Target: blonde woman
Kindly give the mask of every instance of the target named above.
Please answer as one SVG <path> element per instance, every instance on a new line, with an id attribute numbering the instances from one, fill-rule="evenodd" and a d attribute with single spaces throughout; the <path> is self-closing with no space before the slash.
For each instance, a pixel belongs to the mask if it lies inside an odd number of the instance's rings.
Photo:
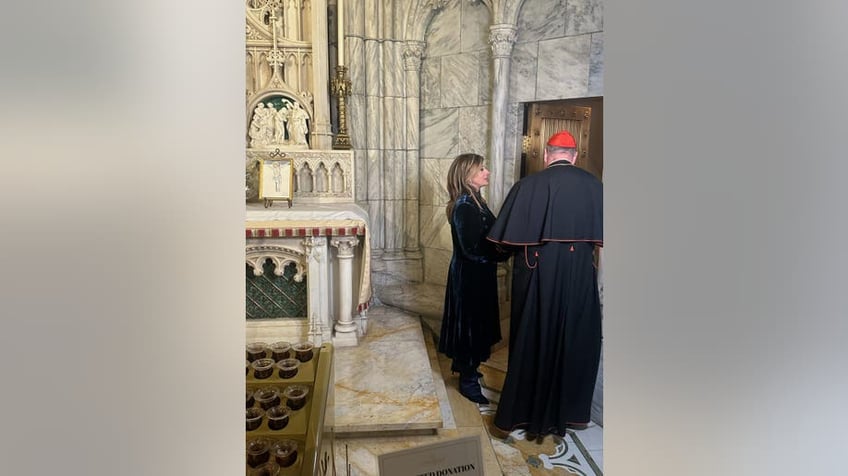
<path id="1" fill-rule="evenodd" d="M 501 340 L 496 276 L 497 262 L 507 259 L 509 255 L 501 252 L 485 237 L 496 218 L 482 198 L 480 189 L 488 184 L 489 172 L 485 166 L 483 157 L 476 154 L 461 154 L 455 158 L 448 172 L 447 187 L 450 198 L 446 211 L 451 230 L 453 250 L 448 273 L 443 317 L 438 347 L 439 351 L 452 359 L 452 371 L 460 374 L 459 392 L 474 403 L 487 404 L 488 400 L 482 393 L 479 381 L 478 365 L 489 359 L 491 346 Z"/>

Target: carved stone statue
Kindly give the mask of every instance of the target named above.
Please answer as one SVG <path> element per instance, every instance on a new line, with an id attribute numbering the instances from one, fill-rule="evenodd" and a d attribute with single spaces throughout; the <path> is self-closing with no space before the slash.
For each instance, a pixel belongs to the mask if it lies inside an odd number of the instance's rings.
<path id="1" fill-rule="evenodd" d="M 303 145 L 307 144 L 306 136 L 308 132 L 307 120 L 308 116 L 307 112 L 301 107 L 299 103 L 295 103 L 289 114 L 290 139 L 293 144 L 298 145 Z"/>
<path id="2" fill-rule="evenodd" d="M 261 117 L 264 107 L 264 103 L 259 103 L 255 108 L 249 129 L 250 147 L 255 148 L 261 146 L 264 134 L 262 130 Z"/>
<path id="3" fill-rule="evenodd" d="M 274 119 L 274 140 L 275 144 L 285 144 L 285 140 L 286 130 L 289 112 L 287 105 L 276 111 Z"/>
<path id="4" fill-rule="evenodd" d="M 265 144 L 273 144 L 275 131 L 274 130 L 274 125 L 276 110 L 272 102 L 267 102 L 265 112 L 262 117 L 263 121 L 265 136 Z"/>

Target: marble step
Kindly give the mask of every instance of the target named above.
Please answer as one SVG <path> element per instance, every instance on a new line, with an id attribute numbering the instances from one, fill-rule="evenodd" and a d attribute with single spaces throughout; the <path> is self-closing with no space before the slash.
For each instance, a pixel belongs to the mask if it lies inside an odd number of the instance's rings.
<path id="1" fill-rule="evenodd" d="M 480 373 L 484 375 L 480 380 L 480 382 L 482 387 L 491 391 L 499 393 L 502 391 L 506 372 L 498 368 L 489 366 L 484 363 L 479 368 Z"/>
<path id="2" fill-rule="evenodd" d="M 419 315 L 424 328 L 433 334 L 435 343 L 438 342 L 441 328 L 445 295 L 445 285 L 422 282 L 406 282 L 379 286 L 375 286 L 375 297 L 381 302 L 386 305 Z M 509 303 L 502 301 L 500 305 L 500 323 L 502 340 L 493 346 L 493 351 L 507 347 L 509 328 Z M 499 296 L 506 296 L 502 291 Z"/>
<path id="3" fill-rule="evenodd" d="M 368 310 L 368 330 L 355 347 L 337 347 L 335 353 L 334 380 L 334 427 L 337 436 L 412 435 L 432 433 L 443 426 L 442 415 L 419 316 L 388 306 L 374 306 Z"/>
<path id="4" fill-rule="evenodd" d="M 445 286 L 421 282 L 409 282 L 384 285 L 374 287 L 375 297 L 384 304 L 420 316 L 422 321 L 426 328 L 437 336 L 440 330 L 445 296 Z"/>

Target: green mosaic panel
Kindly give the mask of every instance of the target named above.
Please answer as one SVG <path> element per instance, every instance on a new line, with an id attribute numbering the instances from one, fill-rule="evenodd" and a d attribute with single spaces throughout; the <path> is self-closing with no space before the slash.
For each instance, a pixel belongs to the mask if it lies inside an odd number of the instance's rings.
<path id="1" fill-rule="evenodd" d="M 263 265 L 264 275 L 255 277 L 251 265 L 246 265 L 246 319 L 286 318 L 303 318 L 307 316 L 307 276 L 300 282 L 295 282 L 296 267 L 293 262 L 286 266 L 282 276 L 275 276 L 273 263 L 269 258 Z"/>

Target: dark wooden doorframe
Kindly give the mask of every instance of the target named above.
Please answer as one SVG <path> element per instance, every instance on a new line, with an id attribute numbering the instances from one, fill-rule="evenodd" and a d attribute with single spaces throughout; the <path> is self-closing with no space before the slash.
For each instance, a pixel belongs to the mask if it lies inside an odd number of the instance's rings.
<path id="1" fill-rule="evenodd" d="M 577 165 L 589 171 L 602 180 L 603 164 L 603 97 L 595 97 L 531 103 L 525 104 L 524 139 L 523 143 L 521 177 L 543 169 L 543 153 L 545 142 L 555 132 L 565 129 L 571 131 L 578 143 L 579 154 Z"/>

